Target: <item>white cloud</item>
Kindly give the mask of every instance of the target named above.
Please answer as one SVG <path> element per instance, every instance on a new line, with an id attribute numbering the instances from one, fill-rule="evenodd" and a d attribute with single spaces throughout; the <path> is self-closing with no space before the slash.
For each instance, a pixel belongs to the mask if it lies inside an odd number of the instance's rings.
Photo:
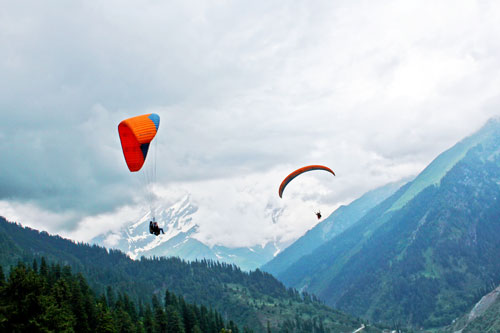
<path id="1" fill-rule="evenodd" d="M 499 114 L 500 58 L 500 4 L 495 1 L 378 1 L 252 2 L 154 2 L 150 1 L 64 2 L 54 0 L 42 5 L 35 1 L 8 2 L 0 16 L 0 146 L 0 213 L 26 224 L 83 239 L 140 217 L 144 192 L 137 177 L 126 171 L 115 127 L 122 118 L 156 111 L 162 118 L 157 140 L 158 193 L 174 203 L 178 194 L 189 192 L 199 205 L 200 239 L 213 243 L 252 245 L 275 237 L 296 237 L 316 222 L 310 211 L 320 208 L 325 213 L 375 187 L 419 172 L 438 154 L 481 126 L 490 117 Z M 315 175 L 302 178 L 288 190 L 286 203 L 274 194 L 281 178 L 295 167 L 318 162 L 332 167 L 338 176 L 331 182 Z M 272 223 L 268 207 L 284 209 L 277 223 Z"/>
<path id="2" fill-rule="evenodd" d="M 56 233 L 66 228 L 66 223 L 74 223 L 76 215 L 71 213 L 55 213 L 42 209 L 37 205 L 31 202 L 23 203 L 12 202 L 5 200 L 0 200 L 0 215 L 6 218 L 10 221 L 20 223 L 25 226 L 29 226 L 36 229 L 47 231 L 51 233 Z"/>
<path id="3" fill-rule="evenodd" d="M 171 198 L 179 199 L 185 193 L 190 193 L 191 202 L 199 208 L 193 217 L 193 222 L 200 226 L 197 238 L 210 245 L 220 244 L 227 246 L 251 246 L 268 242 L 277 239 L 283 242 L 295 239 L 317 222 L 314 209 L 323 208 L 327 212 L 333 208 L 327 204 L 319 205 L 312 201 L 301 199 L 316 190 L 317 197 L 321 198 L 328 193 L 328 186 L 321 186 L 318 176 L 313 174 L 309 177 L 304 177 L 305 183 L 298 180 L 296 188 L 288 191 L 286 199 L 280 199 L 277 194 L 281 174 L 280 169 L 261 174 L 243 174 L 229 178 L 191 182 L 178 183 L 156 189 L 158 198 L 156 206 L 167 207 L 172 204 Z M 301 186 L 305 189 L 306 183 L 310 188 L 300 193 Z M 330 175 L 331 185 L 336 180 Z"/>

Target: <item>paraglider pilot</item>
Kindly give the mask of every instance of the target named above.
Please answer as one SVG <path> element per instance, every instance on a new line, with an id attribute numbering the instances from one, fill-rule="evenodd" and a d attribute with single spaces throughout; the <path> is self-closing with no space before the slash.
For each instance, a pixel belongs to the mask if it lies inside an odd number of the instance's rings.
<path id="1" fill-rule="evenodd" d="M 158 223 L 155 221 L 150 221 L 149 230 L 151 234 L 155 234 L 157 237 L 160 233 L 164 234 L 163 228 L 159 228 Z"/>
<path id="2" fill-rule="evenodd" d="M 320 218 L 321 219 L 322 216 L 320 211 L 319 211 L 315 213 L 319 221 Z"/>

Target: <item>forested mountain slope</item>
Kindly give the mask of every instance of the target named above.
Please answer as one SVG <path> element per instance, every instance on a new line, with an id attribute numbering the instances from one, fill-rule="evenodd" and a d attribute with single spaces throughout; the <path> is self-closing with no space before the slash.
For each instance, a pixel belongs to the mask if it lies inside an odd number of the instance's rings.
<path id="1" fill-rule="evenodd" d="M 329 216 L 310 230 L 266 264 L 262 266 L 263 270 L 272 274 L 278 276 L 302 257 L 311 253 L 322 244 L 344 231 L 354 224 L 370 210 L 391 195 L 403 185 L 403 181 L 389 184 L 368 192 L 348 205 L 339 207 Z"/>
<path id="2" fill-rule="evenodd" d="M 89 285 L 99 294 L 105 293 L 109 285 L 117 292 L 126 292 L 134 302 L 148 302 L 152 294 L 163 295 L 168 290 L 183 297 L 187 302 L 212 307 L 237 323 L 240 327 L 247 326 L 259 333 L 268 326 L 282 332 L 297 330 L 308 332 L 334 332 L 351 331 L 361 326 L 363 322 L 326 306 L 309 294 L 300 294 L 295 290 L 287 288 L 269 274 L 257 270 L 249 273 L 241 271 L 237 266 L 208 261 L 186 262 L 177 258 L 161 258 L 132 260 L 121 252 L 84 244 L 80 244 L 15 224 L 0 218 L 0 265 L 6 270 L 19 261 L 30 263 L 42 256 L 51 261 L 71 266 L 73 271 L 82 273 L 88 281 Z M 368 331 L 378 332 L 376 328 L 370 326 Z"/>
<path id="3" fill-rule="evenodd" d="M 328 303 L 350 313 L 377 321 L 397 321 L 401 324 L 416 327 L 436 327 L 446 325 L 472 307 L 491 286 L 500 282 L 500 146 L 500 122 L 492 119 L 479 132 L 464 140 L 440 156 L 413 181 L 409 183 L 370 211 L 351 227 L 304 257 L 278 276 L 285 284 L 315 293 Z"/>
<path id="4" fill-rule="evenodd" d="M 159 332 L 182 333 L 217 333 L 224 332 L 241 333 L 254 332 L 247 328 L 239 328 L 230 320 L 225 322 L 221 314 L 204 306 L 199 306 L 186 303 L 184 299 L 167 291 L 160 299 L 155 295 L 150 295 L 151 301 L 135 303 L 123 292 L 115 292 L 109 287 L 105 294 L 97 295 L 88 285 L 82 274 L 73 274 L 70 267 L 47 263 L 43 257 L 39 260 L 34 260 L 31 266 L 20 263 L 11 269 L 6 280 L 0 265 L 0 332 L 7 332 Z"/>

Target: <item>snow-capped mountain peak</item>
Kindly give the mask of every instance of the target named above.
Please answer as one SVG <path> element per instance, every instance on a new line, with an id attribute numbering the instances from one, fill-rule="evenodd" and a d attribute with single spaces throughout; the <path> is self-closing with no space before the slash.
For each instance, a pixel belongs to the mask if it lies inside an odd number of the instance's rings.
<path id="1" fill-rule="evenodd" d="M 143 255 L 148 256 L 151 251 L 160 247 L 174 238 L 180 235 L 190 235 L 196 232 L 197 226 L 193 221 L 193 216 L 197 211 L 197 207 L 191 203 L 189 194 L 172 205 L 165 207 L 158 207 L 154 216 L 149 212 L 136 222 L 130 225 L 118 232 L 111 232 L 94 238 L 93 242 L 107 246 L 107 240 L 112 239 L 115 247 L 127 253 L 131 258 L 135 259 Z M 164 232 L 160 238 L 149 233 L 149 222 L 153 220 L 157 221 L 159 226 Z"/>
<path id="2" fill-rule="evenodd" d="M 271 259 L 274 254 L 280 251 L 280 246 L 274 242 L 264 244 L 251 247 L 231 248 L 219 245 L 209 246 L 201 242 L 194 237 L 197 233 L 199 227 L 195 222 L 195 216 L 198 209 L 191 201 L 191 197 L 188 195 L 171 205 L 157 209 L 154 218 L 150 212 L 144 215 L 141 219 L 118 232 L 110 232 L 92 239 L 94 243 L 117 248 L 125 252 L 133 259 L 137 259 L 143 256 L 147 257 L 154 256 L 177 256 L 186 260 L 205 259 L 217 260 L 236 264 L 243 269 L 254 269 Z M 164 235 L 156 236 L 149 233 L 149 222 L 154 219 L 164 231 Z"/>

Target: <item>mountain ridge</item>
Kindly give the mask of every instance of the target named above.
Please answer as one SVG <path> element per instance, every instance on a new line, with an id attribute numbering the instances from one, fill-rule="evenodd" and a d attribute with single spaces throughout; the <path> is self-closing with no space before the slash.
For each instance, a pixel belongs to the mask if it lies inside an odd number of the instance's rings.
<path id="1" fill-rule="evenodd" d="M 261 267 L 262 269 L 274 275 L 278 275 L 284 271 L 301 258 L 311 253 L 323 243 L 334 237 L 350 227 L 355 223 L 371 209 L 399 189 L 406 181 L 402 181 L 394 182 L 369 191 L 349 204 L 341 206 L 337 209 L 329 216 L 308 231 L 302 236 L 272 259 Z"/>
<path id="2" fill-rule="evenodd" d="M 396 210 L 401 208 L 412 198 L 425 188 L 431 185 L 439 185 L 440 181 L 453 166 L 464 157 L 467 151 L 491 135 L 500 122 L 500 118 L 496 119 L 493 118 L 487 121 L 480 131 L 463 139 L 439 155 L 416 177 L 411 186 L 407 191 L 389 210 Z"/>
<path id="3" fill-rule="evenodd" d="M 418 176 L 369 212 L 352 226 L 295 263 L 277 277 L 289 286 L 315 293 L 331 305 L 353 314 L 375 321 L 397 320 L 403 325 L 418 327 L 439 327 L 447 324 L 476 302 L 487 285 L 500 282 L 500 265 L 497 259 L 500 252 L 500 240 L 493 236 L 500 234 L 500 211 L 498 203 L 500 195 L 500 121 L 494 120 L 489 122 L 480 130 L 464 141 L 479 142 L 471 146 L 458 162 L 452 160 L 463 148 L 462 144 L 452 146 L 451 160 L 443 165 L 453 165 L 436 185 L 434 177 Z M 417 193 L 413 193 L 412 187 L 427 180 L 427 186 Z M 409 193 L 411 197 L 401 208 L 393 209 L 406 199 Z M 435 159 L 433 163 L 442 164 L 444 154 Z"/>

